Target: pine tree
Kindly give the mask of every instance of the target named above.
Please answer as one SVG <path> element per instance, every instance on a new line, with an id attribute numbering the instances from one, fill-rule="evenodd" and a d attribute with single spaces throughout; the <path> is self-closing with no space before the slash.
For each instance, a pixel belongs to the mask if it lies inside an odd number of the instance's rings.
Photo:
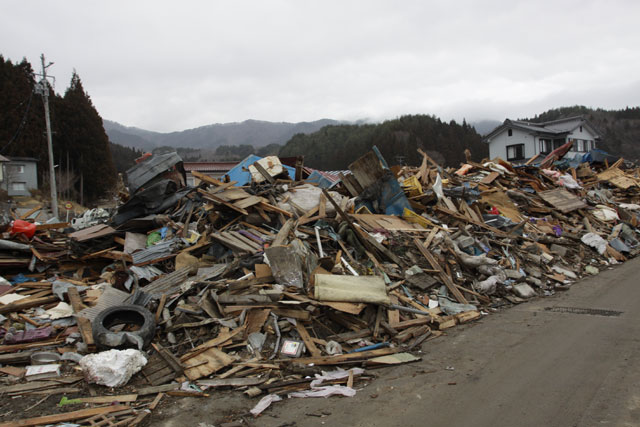
<path id="1" fill-rule="evenodd" d="M 58 155 L 65 160 L 68 153 L 72 167 L 83 180 L 84 197 L 91 201 L 106 196 L 116 183 L 116 173 L 109 146 L 109 141 L 104 129 L 102 120 L 84 89 L 80 78 L 74 70 L 70 84 L 62 99 L 58 99 L 56 103 L 56 123 L 59 130 L 58 141 Z"/>

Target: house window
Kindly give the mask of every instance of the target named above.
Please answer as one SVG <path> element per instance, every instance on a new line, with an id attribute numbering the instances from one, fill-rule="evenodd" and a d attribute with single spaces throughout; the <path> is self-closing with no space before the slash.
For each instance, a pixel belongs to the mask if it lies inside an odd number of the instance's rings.
<path id="1" fill-rule="evenodd" d="M 15 191 L 25 191 L 27 190 L 26 186 L 26 182 L 12 182 L 11 185 L 12 190 Z"/>
<path id="2" fill-rule="evenodd" d="M 582 132 L 583 130 L 582 126 L 580 126 L 579 131 Z"/>
<path id="3" fill-rule="evenodd" d="M 549 139 L 540 139 L 539 142 L 539 150 L 541 154 L 549 154 L 552 150 L 553 149 L 552 145 L 552 141 Z"/>
<path id="4" fill-rule="evenodd" d="M 524 144 L 518 144 L 514 145 L 511 145 L 506 147 L 507 151 L 507 160 L 511 161 L 512 160 L 520 160 L 524 159 Z"/>
<path id="5" fill-rule="evenodd" d="M 561 146 L 565 144 L 565 140 L 563 139 L 555 139 L 553 142 L 553 148 L 554 150 L 561 147 Z"/>
<path id="6" fill-rule="evenodd" d="M 512 130 L 513 129 L 508 129 L 508 136 L 511 137 L 513 133 Z"/>
<path id="7" fill-rule="evenodd" d="M 24 173 L 24 165 L 10 165 L 9 168 L 9 172 L 15 174 L 20 174 Z"/>
<path id="8" fill-rule="evenodd" d="M 584 152 L 585 150 L 584 143 L 586 142 L 583 140 L 577 140 L 575 146 L 577 152 Z"/>

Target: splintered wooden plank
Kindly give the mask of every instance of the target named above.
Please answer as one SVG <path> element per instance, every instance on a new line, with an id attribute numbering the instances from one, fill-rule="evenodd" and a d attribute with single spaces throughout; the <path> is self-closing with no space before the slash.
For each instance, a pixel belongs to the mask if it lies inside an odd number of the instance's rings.
<path id="1" fill-rule="evenodd" d="M 88 318 L 76 316 L 76 321 L 78 325 L 78 328 L 82 336 L 84 342 L 88 347 L 92 347 L 95 345 L 93 337 L 91 322 Z"/>
<path id="2" fill-rule="evenodd" d="M 363 189 L 368 187 L 373 184 L 384 175 L 384 170 L 379 159 L 373 151 L 370 151 L 349 165 L 349 168 L 359 184 Z"/>
<path id="3" fill-rule="evenodd" d="M 627 175 L 621 170 L 616 167 L 612 167 L 600 173 L 596 176 L 598 180 L 604 180 L 609 182 L 617 187 L 625 190 L 633 186 L 638 186 L 638 181 L 631 177 Z"/>
<path id="4" fill-rule="evenodd" d="M 247 211 L 238 207 L 231 203 L 230 203 L 217 195 L 210 193 L 202 189 L 198 189 L 198 191 L 204 198 L 213 202 L 219 204 L 223 205 L 243 215 L 248 215 Z"/>
<path id="5" fill-rule="evenodd" d="M 265 199 L 261 197 L 257 196 L 251 196 L 238 200 L 233 203 L 236 207 L 243 209 L 253 206 L 265 201 Z"/>
<path id="6" fill-rule="evenodd" d="M 431 253 L 430 253 L 418 239 L 414 237 L 413 241 L 415 245 L 430 264 L 433 269 L 438 271 L 441 281 L 443 282 L 459 303 L 468 304 L 468 302 L 464 296 L 456 286 L 453 282 L 451 278 L 443 271 L 438 263 Z"/>
<path id="7" fill-rule="evenodd" d="M 539 196 L 546 202 L 563 213 L 567 213 L 579 209 L 587 207 L 587 206 L 583 201 L 573 194 L 562 188 L 558 188 L 553 190 L 538 192 Z"/>
<path id="8" fill-rule="evenodd" d="M 184 372 L 187 378 L 193 381 L 210 375 L 225 367 L 230 365 L 234 362 L 234 358 L 215 348 L 211 348 L 183 362 L 185 368 Z"/>
<path id="9" fill-rule="evenodd" d="M 20 219 L 24 220 L 37 211 L 41 209 L 42 209 L 42 205 L 37 205 L 37 206 L 24 213 L 24 214 L 20 216 Z"/>
<path id="10" fill-rule="evenodd" d="M 223 185 L 224 183 L 216 179 L 202 173 L 195 171 L 191 171 L 192 176 L 196 177 L 197 178 L 201 181 L 211 185 L 218 186 Z"/>
<path id="11" fill-rule="evenodd" d="M 280 246 L 286 244 L 288 240 L 288 236 L 292 228 L 293 228 L 294 222 L 292 219 L 288 219 L 281 228 L 270 246 Z"/>
<path id="12" fill-rule="evenodd" d="M 494 171 L 495 172 L 492 172 L 486 176 L 481 180 L 480 179 L 480 183 L 485 184 L 491 184 L 494 180 L 500 176 L 500 174 L 499 173 Z"/>
<path id="13" fill-rule="evenodd" d="M 292 218 L 293 214 L 272 204 L 261 201 L 258 205 L 260 206 L 259 207 L 265 210 L 274 212 L 282 214 L 288 218 Z"/>
<path id="14" fill-rule="evenodd" d="M 316 347 L 304 325 L 300 322 L 296 322 L 296 328 L 301 337 L 304 342 L 306 347 L 309 351 L 313 357 L 321 357 L 321 351 Z"/>
<path id="15" fill-rule="evenodd" d="M 58 414 L 6 422 L 0 424 L 0 427 L 32 426 L 53 424 L 68 421 L 72 421 L 91 417 L 97 415 L 101 415 L 131 409 L 126 405 L 112 405 L 110 406 L 86 409 Z"/>
<path id="16" fill-rule="evenodd" d="M 357 197 L 359 194 L 361 190 L 360 190 L 354 185 L 353 181 L 355 181 L 355 177 L 351 176 L 353 175 L 346 176 L 341 172 L 340 171 L 339 176 L 343 184 L 347 190 L 348 190 L 352 197 Z M 352 180 L 348 179 L 351 178 Z"/>
<path id="17" fill-rule="evenodd" d="M 295 359 L 295 362 L 301 364 L 331 365 L 340 363 L 355 362 L 376 357 L 397 353 L 400 349 L 388 347 L 379 349 L 346 354 L 331 356 L 312 357 Z"/>
<path id="18" fill-rule="evenodd" d="M 253 248 L 249 248 L 248 246 L 241 242 L 239 242 L 235 239 L 231 239 L 227 237 L 220 233 L 212 234 L 211 237 L 226 246 L 230 247 L 233 251 L 243 252 L 254 253 Z"/>
<path id="19" fill-rule="evenodd" d="M 237 241 L 239 241 L 243 243 L 247 246 L 251 248 L 255 251 L 262 251 L 263 249 L 261 245 L 241 234 L 236 231 L 230 231 L 227 233 L 234 237 Z"/>
<path id="20" fill-rule="evenodd" d="M 221 332 L 217 337 L 210 340 L 194 348 L 191 352 L 184 355 L 180 359 L 183 363 L 192 358 L 193 358 L 211 348 L 220 346 L 224 346 L 226 342 L 231 340 L 231 338 L 240 333 L 244 331 L 246 326 L 244 325 L 237 328 L 230 332 Z"/>
<path id="21" fill-rule="evenodd" d="M 244 334 L 245 339 L 252 333 L 260 331 L 268 318 L 271 311 L 270 309 L 254 309 L 249 311 L 247 315 L 246 328 Z"/>

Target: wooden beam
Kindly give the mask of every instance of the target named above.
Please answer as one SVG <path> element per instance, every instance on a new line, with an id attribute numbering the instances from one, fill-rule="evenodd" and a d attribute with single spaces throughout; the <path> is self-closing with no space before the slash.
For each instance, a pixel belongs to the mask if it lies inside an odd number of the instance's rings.
<path id="1" fill-rule="evenodd" d="M 192 176 L 196 177 L 197 178 L 201 181 L 215 186 L 219 186 L 224 184 L 224 183 L 216 179 L 202 173 L 195 171 L 191 171 Z"/>
<path id="2" fill-rule="evenodd" d="M 321 351 L 316 347 L 304 325 L 299 320 L 296 324 L 296 328 L 301 337 L 304 342 L 306 347 L 309 351 L 313 357 L 321 357 Z"/>
<path id="3" fill-rule="evenodd" d="M 380 349 L 358 352 L 332 356 L 291 359 L 294 363 L 302 364 L 329 365 L 346 362 L 355 362 L 375 357 L 393 354 L 400 350 L 397 348 L 383 348 Z"/>
<path id="4" fill-rule="evenodd" d="M 468 302 L 464 296 L 453 282 L 451 278 L 443 271 L 438 263 L 431 253 L 426 249 L 418 239 L 414 237 L 413 239 L 415 245 L 419 250 L 434 270 L 438 270 L 440 278 L 446 286 L 456 299 L 459 303 L 468 304 Z"/>
<path id="5" fill-rule="evenodd" d="M 0 427 L 36 426 L 41 425 L 55 424 L 68 421 L 72 421 L 99 415 L 103 415 L 130 409 L 130 407 L 126 405 L 113 405 L 101 407 L 86 409 L 58 414 L 5 422 L 0 424 Z"/>

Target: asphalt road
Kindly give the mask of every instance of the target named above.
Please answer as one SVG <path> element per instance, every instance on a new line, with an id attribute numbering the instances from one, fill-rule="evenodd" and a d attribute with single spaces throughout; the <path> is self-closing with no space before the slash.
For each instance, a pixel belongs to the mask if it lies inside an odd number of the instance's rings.
<path id="1" fill-rule="evenodd" d="M 548 298 L 535 300 L 487 317 L 475 324 L 455 328 L 447 336 L 423 344 L 423 361 L 375 371 L 379 378 L 362 388 L 354 398 L 291 399 L 276 403 L 253 423 L 260 426 L 306 426 L 329 425 L 366 426 L 639 426 L 640 419 L 640 257 L 574 285 L 570 290 Z M 239 397 L 235 392 L 196 402 L 182 401 L 165 410 L 155 425 L 196 425 L 200 422 L 215 424 L 224 416 L 250 408 L 258 401 Z"/>

